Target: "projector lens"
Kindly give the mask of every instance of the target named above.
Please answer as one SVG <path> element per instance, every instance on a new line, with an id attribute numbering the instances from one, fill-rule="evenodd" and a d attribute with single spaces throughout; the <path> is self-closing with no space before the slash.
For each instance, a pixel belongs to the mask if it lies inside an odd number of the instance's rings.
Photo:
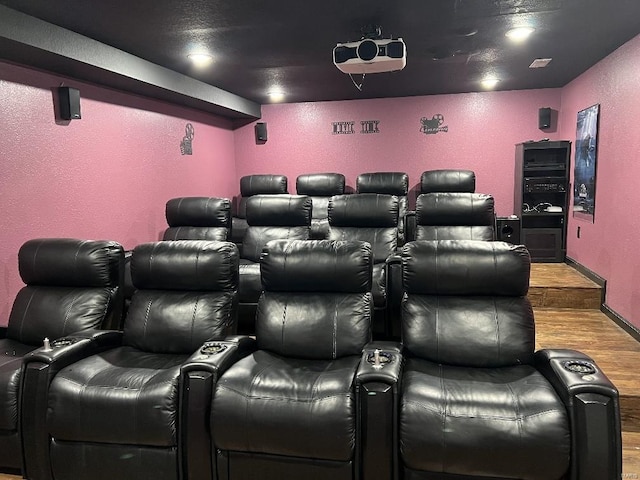
<path id="1" fill-rule="evenodd" d="M 376 43 L 372 40 L 363 40 L 358 47 L 357 52 L 359 58 L 365 61 L 369 61 L 373 59 L 377 56 L 378 51 L 378 47 Z"/>

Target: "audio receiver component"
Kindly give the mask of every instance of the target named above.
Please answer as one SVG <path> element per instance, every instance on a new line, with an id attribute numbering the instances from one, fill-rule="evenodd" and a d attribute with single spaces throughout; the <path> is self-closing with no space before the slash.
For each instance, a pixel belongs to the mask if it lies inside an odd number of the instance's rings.
<path id="1" fill-rule="evenodd" d="M 566 188 L 565 179 L 561 177 L 524 177 L 524 192 L 530 193 L 535 192 L 565 192 Z"/>

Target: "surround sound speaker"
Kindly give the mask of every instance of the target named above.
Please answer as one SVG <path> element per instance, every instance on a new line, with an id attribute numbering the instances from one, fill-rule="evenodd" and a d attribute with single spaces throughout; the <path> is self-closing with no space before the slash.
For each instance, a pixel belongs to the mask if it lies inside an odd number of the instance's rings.
<path id="1" fill-rule="evenodd" d="M 548 107 L 546 108 L 540 108 L 538 112 L 539 116 L 538 129 L 546 129 L 551 127 L 551 119 L 552 109 Z"/>
<path id="2" fill-rule="evenodd" d="M 265 143 L 267 140 L 267 124 L 264 122 L 258 122 L 255 126 L 255 131 L 256 143 Z"/>
<path id="3" fill-rule="evenodd" d="M 71 87 L 59 87 L 58 90 L 59 112 L 60 118 L 64 120 L 81 119 L 80 102 L 80 94 L 79 90 Z"/>
<path id="4" fill-rule="evenodd" d="M 521 234 L 520 236 L 521 223 L 520 218 L 506 217 L 499 217 L 496 219 L 497 225 L 497 240 L 517 245 L 521 244 Z"/>

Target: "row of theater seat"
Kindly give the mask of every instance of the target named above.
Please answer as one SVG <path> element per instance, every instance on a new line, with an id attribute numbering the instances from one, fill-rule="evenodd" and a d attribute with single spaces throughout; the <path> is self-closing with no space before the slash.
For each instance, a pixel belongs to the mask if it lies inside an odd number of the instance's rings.
<path id="1" fill-rule="evenodd" d="M 328 228 L 327 215 L 328 200 L 333 196 L 349 193 L 345 184 L 345 175 L 337 173 L 316 173 L 300 175 L 296 180 L 296 194 L 312 197 L 313 204 L 311 230 L 311 239 L 325 239 Z M 288 181 L 286 175 L 273 175 L 265 174 L 243 176 L 240 181 L 240 195 L 234 198 L 232 217 L 233 224 L 231 240 L 238 244 L 242 243 L 247 226 L 246 207 L 247 198 L 257 195 L 288 194 Z M 409 177 L 405 172 L 372 172 L 360 174 L 356 180 L 355 193 L 371 193 L 395 195 L 399 201 L 398 230 L 400 244 L 405 242 L 405 222 L 408 210 Z M 455 170 L 447 169 L 425 171 L 421 175 L 416 194 L 442 192 L 456 192 L 475 193 L 475 173 L 470 170 Z"/>
<path id="2" fill-rule="evenodd" d="M 376 307 L 375 338 L 397 338 L 399 334 L 400 281 L 398 271 L 397 249 L 408 239 L 428 240 L 451 239 L 495 240 L 494 200 L 490 195 L 459 190 L 474 190 L 476 176 L 469 171 L 431 171 L 423 173 L 421 190 L 429 191 L 418 196 L 415 212 L 406 215 L 406 197 L 376 192 L 406 191 L 407 174 L 388 172 L 365 174 L 358 177 L 358 194 L 339 194 L 327 197 L 312 194 L 344 190 L 344 176 L 337 174 L 320 174 L 304 175 L 298 178 L 298 190 L 312 195 L 254 194 L 260 192 L 286 190 L 286 176 L 258 175 L 243 177 L 242 226 L 238 227 L 240 220 L 231 216 L 229 199 L 203 197 L 171 199 L 167 204 L 166 217 L 170 228 L 165 232 L 164 239 L 233 239 L 239 247 L 241 259 L 240 280 L 240 332 L 253 333 L 256 306 L 262 289 L 258 263 L 264 244 L 273 239 L 322 239 L 367 241 L 372 245 L 374 253 L 374 302 Z M 409 227 L 405 233 L 401 231 L 406 219 Z M 241 228 L 242 235 L 234 234 L 235 228 Z"/>
<path id="3" fill-rule="evenodd" d="M 3 340 L 0 458 L 3 467 L 23 468 L 25 478 L 36 480 L 91 480 L 152 478 L 162 480 L 334 479 L 338 480 L 437 479 L 612 480 L 621 476 L 620 420 L 617 391 L 591 358 L 569 350 L 535 350 L 534 316 L 526 295 L 529 282 L 530 258 L 525 248 L 500 242 L 460 241 L 414 241 L 403 246 L 400 253 L 402 284 L 402 342 L 371 342 L 373 250 L 367 241 L 268 241 L 260 258 L 262 289 L 257 311 L 255 337 L 229 335 L 234 329 L 240 268 L 237 247 L 229 241 L 165 241 L 137 246 L 131 254 L 131 274 L 135 288 L 122 330 L 100 330 L 113 324 L 119 309 L 124 251 L 116 243 L 53 239 L 28 241 L 19 252 L 20 273 L 27 286 L 18 294 Z M 44 335 L 53 341 L 38 349 Z"/>

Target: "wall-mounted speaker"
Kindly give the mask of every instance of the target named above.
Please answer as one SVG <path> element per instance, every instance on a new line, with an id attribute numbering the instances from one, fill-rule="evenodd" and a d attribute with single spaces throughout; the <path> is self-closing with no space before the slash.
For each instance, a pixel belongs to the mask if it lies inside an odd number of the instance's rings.
<path id="1" fill-rule="evenodd" d="M 497 240 L 517 245 L 521 244 L 521 233 L 520 235 L 521 223 L 520 218 L 508 217 L 499 217 L 496 219 L 497 223 Z"/>
<path id="2" fill-rule="evenodd" d="M 538 114 L 539 112 L 539 118 L 538 129 L 547 129 L 551 127 L 551 123 L 552 109 L 548 107 L 544 108 L 540 108 Z"/>
<path id="3" fill-rule="evenodd" d="M 66 120 L 79 119 L 81 118 L 80 103 L 80 94 L 79 90 L 71 87 L 59 87 L 58 90 L 59 114 L 61 119 Z"/>
<path id="4" fill-rule="evenodd" d="M 255 131 L 256 143 L 258 144 L 262 144 L 266 142 L 267 140 L 267 124 L 264 122 L 258 122 L 255 126 Z"/>

